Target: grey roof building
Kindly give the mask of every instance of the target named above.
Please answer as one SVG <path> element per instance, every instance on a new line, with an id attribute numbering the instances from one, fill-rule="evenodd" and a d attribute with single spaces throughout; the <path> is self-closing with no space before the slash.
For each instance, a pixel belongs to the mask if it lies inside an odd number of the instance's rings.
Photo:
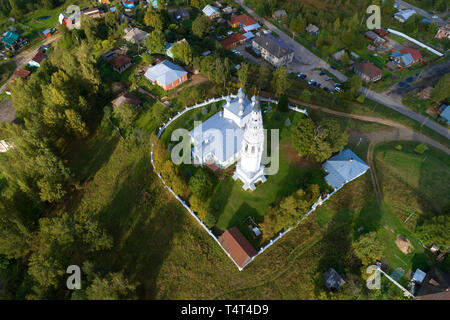
<path id="1" fill-rule="evenodd" d="M 289 63 L 293 60 L 294 55 L 294 51 L 286 44 L 270 35 L 269 33 L 264 35 L 253 38 L 252 43 L 252 47 L 260 51 L 262 57 L 276 67 L 280 67 Z"/>
<path id="2" fill-rule="evenodd" d="M 328 289 L 332 290 L 336 290 L 344 284 L 345 282 L 341 276 L 337 273 L 335 269 L 331 268 L 324 272 L 323 274 L 325 285 Z"/>
<path id="3" fill-rule="evenodd" d="M 168 60 L 164 60 L 164 61 L 148 69 L 145 74 L 145 77 L 153 83 L 157 84 L 162 87 L 166 90 L 170 89 L 178 85 L 187 80 L 187 72 L 182 67 L 172 63 Z"/>
<path id="4" fill-rule="evenodd" d="M 355 154 L 349 149 L 345 149 L 335 156 L 329 159 L 323 164 L 323 168 L 328 174 L 325 179 L 329 185 L 333 187 L 334 190 L 337 190 L 347 183 L 355 179 L 365 173 L 370 167 L 362 160 Z"/>

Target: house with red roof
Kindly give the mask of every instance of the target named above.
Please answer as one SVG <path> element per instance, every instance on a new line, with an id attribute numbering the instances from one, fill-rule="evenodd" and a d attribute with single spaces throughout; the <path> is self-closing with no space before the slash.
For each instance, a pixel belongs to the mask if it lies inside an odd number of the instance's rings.
<path id="1" fill-rule="evenodd" d="M 235 33 L 228 37 L 228 38 L 221 41 L 220 42 L 221 45 L 226 49 L 230 50 L 242 44 L 246 39 L 247 38 L 243 35 L 239 33 Z"/>
<path id="2" fill-rule="evenodd" d="M 230 26 L 234 28 L 250 26 L 251 25 L 256 24 L 256 21 L 252 18 L 246 14 L 242 14 L 237 16 L 232 16 L 229 21 Z"/>
<path id="3" fill-rule="evenodd" d="M 353 68 L 354 72 L 358 75 L 365 81 L 369 82 L 374 82 L 380 80 L 382 77 L 383 71 L 371 62 L 362 62 L 354 65 Z"/>
<path id="4" fill-rule="evenodd" d="M 251 260 L 251 258 L 257 254 L 257 251 L 236 227 L 231 227 L 233 228 L 228 229 L 219 237 L 218 241 L 229 256 L 233 260 L 241 271 Z"/>
<path id="5" fill-rule="evenodd" d="M 43 60 L 47 58 L 46 54 L 41 51 L 38 51 L 34 57 L 29 61 L 28 65 L 39 68 Z"/>

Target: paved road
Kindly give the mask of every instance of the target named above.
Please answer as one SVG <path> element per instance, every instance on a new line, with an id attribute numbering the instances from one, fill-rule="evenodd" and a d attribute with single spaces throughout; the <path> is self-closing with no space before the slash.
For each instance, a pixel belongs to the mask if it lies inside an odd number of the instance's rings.
<path id="1" fill-rule="evenodd" d="M 28 49 L 21 52 L 15 57 L 13 61 L 15 62 L 16 66 L 16 70 L 21 66 L 27 64 L 34 56 L 37 52 L 38 49 L 34 48 L 30 49 Z M 39 45 L 45 45 L 50 44 L 60 38 L 60 34 L 57 34 L 47 39 L 42 43 Z M 0 88 L 0 93 L 2 93 L 7 87 L 10 81 L 15 78 L 14 73 Z"/>
<path id="2" fill-rule="evenodd" d="M 317 109 L 327 113 L 343 117 L 364 121 L 376 123 L 388 126 L 394 129 L 388 132 L 384 130 L 378 131 L 371 133 L 364 133 L 364 136 L 371 142 L 378 143 L 380 142 L 400 140 L 407 141 L 416 141 L 425 143 L 443 151 L 449 155 L 450 155 L 450 148 L 434 140 L 427 136 L 404 125 L 391 120 L 368 116 L 351 114 L 330 109 L 316 105 L 307 103 L 294 99 L 289 99 L 292 103 L 309 107 L 313 109 Z"/>
<path id="3" fill-rule="evenodd" d="M 239 4 L 252 16 L 261 21 L 270 30 L 278 34 L 281 40 L 290 46 L 295 51 L 295 60 L 289 68 L 291 72 L 303 72 L 302 69 L 310 70 L 319 67 L 326 69 L 338 78 L 342 82 L 346 81 L 348 78 L 340 72 L 331 68 L 325 61 L 315 55 L 296 41 L 279 29 L 264 19 L 258 16 L 254 11 L 243 4 L 241 0 L 234 0 Z M 404 106 L 402 103 L 398 102 L 386 95 L 375 92 L 362 87 L 361 91 L 366 97 L 384 105 L 405 115 L 419 122 L 438 133 L 449 139 L 450 139 L 450 131 L 442 126 L 411 110 Z"/>
<path id="4" fill-rule="evenodd" d="M 413 5 L 401 0 L 396 0 L 395 3 L 396 3 L 400 6 L 398 7 L 403 7 L 417 11 L 415 12 L 433 22 L 437 22 L 439 26 L 444 25 L 447 23 L 446 21 L 440 18 L 436 19 L 434 19 L 431 17 L 435 14 L 431 14 L 424 10 L 414 6 Z M 441 16 L 444 14 L 437 14 L 437 16 Z"/>
<path id="5" fill-rule="evenodd" d="M 362 87 L 361 91 L 368 98 L 386 106 L 410 118 L 419 122 L 423 125 L 427 127 L 440 134 L 450 140 L 450 130 L 435 122 L 426 117 L 415 112 L 407 108 L 402 104 L 393 100 L 393 99 L 389 97 L 384 94 L 375 92 Z"/>

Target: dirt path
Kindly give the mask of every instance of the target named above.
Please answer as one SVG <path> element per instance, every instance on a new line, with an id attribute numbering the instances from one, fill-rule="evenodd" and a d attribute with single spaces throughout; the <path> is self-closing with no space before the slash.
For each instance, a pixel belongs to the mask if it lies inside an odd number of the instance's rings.
<path id="1" fill-rule="evenodd" d="M 194 86 L 198 84 L 209 80 L 206 76 L 199 74 L 193 74 L 191 78 L 191 82 L 187 84 L 187 85 L 177 89 L 176 91 L 177 93 L 187 88 Z"/>
<path id="2" fill-rule="evenodd" d="M 26 64 L 33 58 L 36 53 L 38 49 L 36 48 L 30 48 L 28 49 L 23 51 L 18 54 L 13 61 L 15 61 L 14 62 L 16 66 L 15 72 L 21 66 Z M 60 38 L 60 34 L 57 34 L 45 40 L 45 41 L 40 44 L 40 46 L 50 44 Z M 9 79 L 0 87 L 0 93 L 2 93 L 7 87 L 10 81 L 15 78 L 14 73 L 13 73 Z"/>

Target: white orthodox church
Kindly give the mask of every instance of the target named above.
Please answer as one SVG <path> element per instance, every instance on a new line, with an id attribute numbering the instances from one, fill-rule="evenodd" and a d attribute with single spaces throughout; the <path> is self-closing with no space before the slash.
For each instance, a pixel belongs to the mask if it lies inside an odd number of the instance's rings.
<path id="1" fill-rule="evenodd" d="M 240 179 L 243 183 L 244 190 L 254 190 L 256 182 L 265 182 L 264 167 L 261 162 L 264 144 L 264 131 L 260 104 L 254 95 L 250 101 L 246 96 L 242 87 L 238 92 L 237 97 L 233 99 L 231 96 L 227 96 L 223 109 L 196 127 L 190 132 L 191 140 L 193 144 L 192 153 L 194 162 L 203 165 L 203 164 L 214 163 L 220 168 L 224 168 L 228 167 L 237 161 L 236 170 L 233 176 L 234 180 Z"/>

